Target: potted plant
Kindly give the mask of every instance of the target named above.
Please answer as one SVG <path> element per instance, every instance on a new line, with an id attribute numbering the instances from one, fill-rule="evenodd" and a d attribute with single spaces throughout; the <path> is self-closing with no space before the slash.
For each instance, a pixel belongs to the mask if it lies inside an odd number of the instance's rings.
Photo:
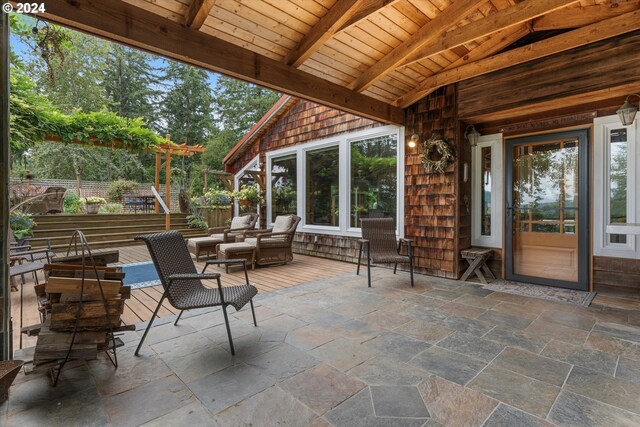
<path id="1" fill-rule="evenodd" d="M 85 212 L 88 214 L 97 214 L 101 206 L 107 203 L 105 199 L 100 197 L 87 197 L 83 199 L 85 207 Z"/>
<path id="2" fill-rule="evenodd" d="M 15 211 L 10 213 L 9 221 L 10 223 L 10 227 L 13 232 L 14 236 L 16 240 L 19 244 L 23 244 L 27 241 L 29 237 L 33 236 L 32 228 L 36 225 L 33 220 L 31 215 Z"/>
<path id="3" fill-rule="evenodd" d="M 239 204 L 244 206 L 251 205 L 256 206 L 263 201 L 260 187 L 257 183 L 253 185 L 242 185 L 239 191 L 234 192 L 234 196 L 239 202 Z"/>

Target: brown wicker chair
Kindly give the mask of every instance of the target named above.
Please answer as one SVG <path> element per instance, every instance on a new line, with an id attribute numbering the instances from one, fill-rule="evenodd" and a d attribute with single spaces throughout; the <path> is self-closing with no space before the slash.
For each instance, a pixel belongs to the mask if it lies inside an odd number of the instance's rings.
<path id="1" fill-rule="evenodd" d="M 410 267 L 411 287 L 415 286 L 414 285 L 412 251 L 412 240 L 408 239 L 401 239 L 396 244 L 396 232 L 393 218 L 368 218 L 361 220 L 362 228 L 362 239 L 359 240 L 360 246 L 358 260 L 357 274 L 359 275 L 362 254 L 364 249 L 366 251 L 367 261 L 368 287 L 371 287 L 371 263 L 394 263 L 394 275 L 396 272 L 398 263 L 409 263 Z M 407 255 L 402 255 L 400 252 L 403 243 L 407 244 Z"/>
<path id="2" fill-rule="evenodd" d="M 246 231 L 244 232 L 245 242 L 256 247 L 256 265 L 285 264 L 293 259 L 292 244 L 295 233 L 301 218 L 295 215 L 277 216 L 273 229 Z"/>
<path id="3" fill-rule="evenodd" d="M 223 243 L 234 243 L 237 236 L 242 236 L 244 231 L 255 229 L 255 225 L 259 217 L 258 213 L 245 213 L 238 216 L 239 217 L 244 217 L 249 216 L 249 220 L 248 225 L 238 228 L 232 228 L 227 226 L 223 227 L 216 227 L 208 228 L 208 232 L 209 236 L 203 237 L 189 238 L 187 243 L 190 252 L 196 256 L 196 261 L 200 261 L 200 257 L 205 253 L 208 258 L 212 252 L 215 257 L 217 245 Z"/>
<path id="4" fill-rule="evenodd" d="M 222 307 L 231 353 L 235 354 L 226 307 L 230 305 L 239 310 L 247 303 L 250 303 L 255 327 L 257 326 L 252 299 L 257 293 L 257 288 L 249 283 L 245 260 L 207 261 L 201 273 L 198 273 L 189 253 L 182 234 L 176 231 L 164 232 L 135 237 L 135 239 L 145 241 L 163 287 L 164 292 L 134 354 L 137 355 L 165 298 L 169 300 L 170 304 L 181 311 L 173 325 L 177 324 L 184 310 L 216 306 Z M 222 287 L 219 273 L 204 273 L 210 264 L 232 264 L 230 263 L 244 264 L 246 284 L 237 286 Z M 210 288 L 203 285 L 201 280 L 212 279 L 217 280 L 217 288 Z"/>

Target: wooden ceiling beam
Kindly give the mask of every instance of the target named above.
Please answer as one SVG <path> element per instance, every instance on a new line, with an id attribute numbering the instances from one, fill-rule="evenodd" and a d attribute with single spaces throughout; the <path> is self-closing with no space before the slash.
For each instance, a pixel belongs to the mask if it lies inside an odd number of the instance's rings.
<path id="1" fill-rule="evenodd" d="M 399 66 L 405 66 L 441 53 L 448 50 L 509 27 L 523 23 L 546 13 L 577 3 L 579 0 L 527 0 L 499 11 L 486 17 L 450 31 L 405 59 Z"/>
<path id="2" fill-rule="evenodd" d="M 189 7 L 185 15 L 184 22 L 185 26 L 193 29 L 198 30 L 201 28 L 215 3 L 215 0 L 193 0 Z"/>
<path id="3" fill-rule="evenodd" d="M 364 4 L 366 0 L 341 0 L 336 3 L 300 41 L 295 48 L 291 50 L 285 59 L 285 63 L 294 67 L 298 67 L 325 43 L 329 39 L 350 19 L 356 14 Z"/>
<path id="4" fill-rule="evenodd" d="M 489 40 L 476 47 L 460 58 L 441 70 L 440 72 L 456 68 L 466 64 L 471 63 L 486 58 L 499 52 L 521 38 L 532 32 L 530 25 L 526 24 L 521 24 L 520 26 L 504 29 L 491 35 Z M 399 97 L 393 104 L 398 106 L 403 102 L 403 98 Z M 427 92 L 422 97 L 426 96 L 432 92 Z"/>
<path id="5" fill-rule="evenodd" d="M 368 0 L 359 10 L 336 31 L 336 33 L 342 32 L 350 27 L 355 25 L 367 18 L 374 13 L 383 8 L 393 4 L 401 0 Z"/>
<path id="6" fill-rule="evenodd" d="M 455 25 L 475 9 L 477 9 L 480 3 L 484 3 L 484 0 L 456 0 L 440 13 L 383 58 L 365 71 L 348 86 L 351 89 L 361 92 L 381 79 L 387 74 L 392 71 L 407 57 L 425 45 L 434 42 L 443 35 L 445 31 Z"/>
<path id="7" fill-rule="evenodd" d="M 534 31 L 558 30 L 560 29 L 577 28 L 607 19 L 636 10 L 640 8 L 640 0 L 629 0 L 621 2 L 615 2 L 586 6 L 564 8 L 534 19 L 533 26 Z"/>
<path id="8" fill-rule="evenodd" d="M 526 62 L 541 58 L 591 43 L 640 29 L 640 11 L 635 11 L 583 27 L 560 35 L 500 54 L 438 73 L 422 81 L 417 88 L 397 100 L 395 104 L 404 108 L 419 100 L 432 91 L 443 86 Z"/>
<path id="9" fill-rule="evenodd" d="M 362 94 L 258 54 L 254 52 L 196 30 L 191 29 L 155 14 L 121 1 L 100 2 L 87 0 L 60 1 L 48 2 L 46 12 L 37 16 L 42 19 L 173 59 L 213 71 L 331 107 L 384 123 L 404 124 L 404 111 L 387 103 Z"/>

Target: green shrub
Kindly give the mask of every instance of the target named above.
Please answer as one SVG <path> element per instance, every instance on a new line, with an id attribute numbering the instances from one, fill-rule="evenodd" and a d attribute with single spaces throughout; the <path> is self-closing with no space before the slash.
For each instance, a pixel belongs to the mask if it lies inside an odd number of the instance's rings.
<path id="1" fill-rule="evenodd" d="M 196 207 L 226 206 L 230 206 L 233 198 L 233 196 L 231 192 L 225 190 L 211 189 L 202 196 L 191 200 L 192 204 Z"/>
<path id="2" fill-rule="evenodd" d="M 63 209 L 64 213 L 73 214 L 83 213 L 83 205 L 81 199 L 75 192 L 67 191 L 64 197 L 64 207 Z"/>
<path id="3" fill-rule="evenodd" d="M 18 212 L 11 212 L 9 218 L 10 226 L 16 239 L 20 240 L 28 236 L 32 236 L 33 234 L 32 228 L 37 224 L 33 220 L 31 215 Z"/>
<path id="4" fill-rule="evenodd" d="M 245 185 L 241 186 L 240 190 L 232 193 L 235 198 L 241 201 L 243 200 L 255 205 L 259 203 L 264 203 L 264 200 L 262 196 L 262 192 L 260 187 L 257 183 L 253 185 Z"/>
<path id="5" fill-rule="evenodd" d="M 138 185 L 135 181 L 125 180 L 120 179 L 113 182 L 109 187 L 107 193 L 107 197 L 109 201 L 116 202 L 121 202 L 124 194 L 132 193 L 136 190 Z"/>
<path id="6" fill-rule="evenodd" d="M 208 224 L 203 218 L 200 214 L 194 214 L 186 217 L 187 223 L 188 221 L 189 228 L 207 228 Z"/>
<path id="7" fill-rule="evenodd" d="M 121 204 L 117 203 L 108 203 L 99 207 L 99 213 L 121 213 L 123 212 L 123 208 Z"/>

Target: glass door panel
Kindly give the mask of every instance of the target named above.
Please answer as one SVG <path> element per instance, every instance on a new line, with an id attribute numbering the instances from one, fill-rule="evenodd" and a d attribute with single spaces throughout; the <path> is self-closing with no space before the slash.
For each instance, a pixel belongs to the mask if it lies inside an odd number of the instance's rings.
<path id="1" fill-rule="evenodd" d="M 581 191 L 580 184 L 581 170 L 580 141 L 578 135 L 564 138 L 553 138 L 543 135 L 537 138 L 526 137 L 527 143 L 511 143 L 511 150 L 507 151 L 510 158 L 508 198 L 507 235 L 511 240 L 507 246 L 508 252 L 504 255 L 511 258 L 506 267 L 507 277 L 519 279 L 539 279 L 537 283 L 556 284 L 560 286 L 573 287 L 580 281 L 580 269 L 582 263 L 588 263 L 588 259 L 580 262 L 579 235 L 580 226 L 584 216 L 580 210 L 580 197 Z"/>

